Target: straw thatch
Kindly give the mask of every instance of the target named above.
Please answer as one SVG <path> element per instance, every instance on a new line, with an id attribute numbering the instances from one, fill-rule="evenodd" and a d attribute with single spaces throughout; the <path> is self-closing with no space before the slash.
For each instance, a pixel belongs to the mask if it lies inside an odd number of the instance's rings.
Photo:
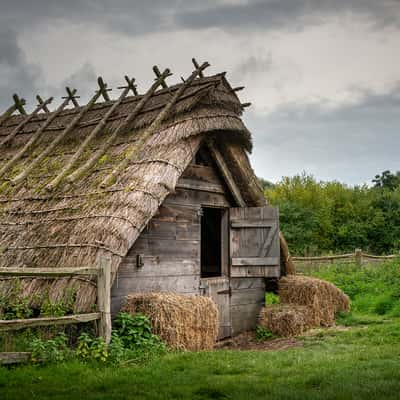
<path id="1" fill-rule="evenodd" d="M 259 325 L 270 330 L 274 335 L 288 337 L 300 335 L 313 326 L 313 321 L 311 308 L 307 306 L 295 305 L 273 304 L 275 305 L 269 305 L 261 309 L 259 316 Z"/>
<path id="2" fill-rule="evenodd" d="M 216 342 L 218 331 L 218 311 L 216 305 L 209 297 L 201 296 L 188 296 L 169 293 L 139 293 L 127 296 L 125 303 L 122 310 L 134 314 L 140 313 L 147 316 L 151 322 L 154 333 L 158 335 L 168 346 L 174 349 L 195 351 L 212 349 Z"/>
<path id="3" fill-rule="evenodd" d="M 329 282 L 315 278 L 310 277 L 289 275 L 280 279 L 279 284 L 279 294 L 281 302 L 285 304 L 299 305 L 308 306 L 311 311 L 311 318 L 312 326 L 332 326 L 335 322 L 335 317 L 338 312 L 345 312 L 349 310 L 350 304 L 348 296 L 333 284 Z"/>
<path id="4" fill-rule="evenodd" d="M 12 116 L 0 125 L 0 267 L 73 267 L 93 265 L 101 253 L 112 256 L 113 277 L 121 261 L 168 194 L 173 192 L 178 180 L 205 138 L 214 140 L 232 171 L 248 207 L 265 205 L 265 199 L 249 162 L 246 151 L 251 151 L 251 137 L 240 118 L 243 106 L 222 73 L 211 77 L 195 79 L 184 91 L 162 124 L 148 138 L 146 130 L 163 110 L 183 84 L 156 91 L 148 100 L 127 128 L 122 130 L 92 167 L 79 174 L 79 179 L 71 179 L 71 175 L 85 164 L 107 144 L 110 137 L 145 96 L 125 97 L 116 108 L 114 101 L 34 115 L 17 133 L 16 129 L 27 116 Z M 77 291 L 75 311 L 89 311 L 96 300 L 96 290 L 91 282 L 77 278 L 53 280 L 28 278 L 22 283 L 27 298 L 44 288 L 55 298 L 61 295 L 62 289 L 75 287 Z M 107 114 L 106 122 L 85 148 L 82 143 Z M 118 170 L 116 181 L 104 188 L 101 184 L 114 170 Z M 2 279 L 0 286 L 0 295 L 8 290 L 10 280 Z M 129 162 L 120 172 L 117 168 L 127 158 Z M 72 159 L 73 169 L 65 169 Z M 53 185 L 56 177 L 61 177 L 59 184 Z M 41 162 L 35 164 L 37 157 Z M 141 138 L 147 138 L 142 144 Z"/>

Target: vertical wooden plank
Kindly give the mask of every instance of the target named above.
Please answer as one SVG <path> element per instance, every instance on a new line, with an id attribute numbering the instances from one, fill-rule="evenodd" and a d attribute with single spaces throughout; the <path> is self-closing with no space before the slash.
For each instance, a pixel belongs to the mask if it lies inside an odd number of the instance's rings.
<path id="1" fill-rule="evenodd" d="M 111 341 L 111 331 L 112 327 L 111 322 L 111 257 L 100 256 L 99 261 L 99 271 L 97 283 L 98 293 L 98 306 L 100 314 L 99 329 L 99 335 L 104 339 L 107 344 Z"/>

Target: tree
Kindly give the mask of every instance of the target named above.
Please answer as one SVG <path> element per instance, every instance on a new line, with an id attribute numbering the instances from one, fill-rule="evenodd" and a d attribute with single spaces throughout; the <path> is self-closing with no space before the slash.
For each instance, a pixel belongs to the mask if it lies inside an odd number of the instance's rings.
<path id="1" fill-rule="evenodd" d="M 372 182 L 374 183 L 374 187 L 381 188 L 386 188 L 390 190 L 394 190 L 398 187 L 400 186 L 400 171 L 398 171 L 394 174 L 389 170 L 384 170 L 381 175 L 376 175 L 374 180 L 373 178 Z"/>

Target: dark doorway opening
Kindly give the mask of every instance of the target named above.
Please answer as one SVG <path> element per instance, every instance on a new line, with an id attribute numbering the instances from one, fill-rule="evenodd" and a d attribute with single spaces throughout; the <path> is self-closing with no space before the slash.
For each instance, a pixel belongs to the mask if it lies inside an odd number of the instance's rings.
<path id="1" fill-rule="evenodd" d="M 222 276 L 222 246 L 221 229 L 223 210 L 216 208 L 202 208 L 201 227 L 201 277 L 205 278 L 208 277 L 215 277 Z"/>

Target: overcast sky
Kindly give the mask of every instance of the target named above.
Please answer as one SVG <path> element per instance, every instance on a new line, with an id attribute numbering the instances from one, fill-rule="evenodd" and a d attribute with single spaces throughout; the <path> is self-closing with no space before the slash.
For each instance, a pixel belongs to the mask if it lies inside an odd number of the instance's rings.
<path id="1" fill-rule="evenodd" d="M 254 104 L 246 111 L 244 119 L 254 136 L 253 165 L 258 175 L 275 182 L 282 177 L 306 171 L 323 180 L 338 180 L 351 184 L 369 183 L 375 174 L 387 169 L 400 171 L 400 0 L 216 0 L 212 1 L 118 0 L 0 0 L 0 108 L 6 109 L 15 91 L 34 106 L 34 94 L 61 96 L 61 90 L 66 84 L 76 87 L 84 100 L 95 90 L 97 76 L 101 74 L 111 87 L 120 86 L 124 74 L 136 77 L 141 92 L 146 91 L 153 78 L 151 68 L 155 63 L 161 68 L 169 67 L 175 74 L 170 79 L 171 84 L 192 71 L 191 59 L 194 55 L 200 62 L 209 61 L 212 65 L 207 74 L 225 71 L 232 85 L 243 85 L 247 88 L 239 94 L 242 100 Z M 114 89 L 111 96 L 117 97 L 119 91 Z"/>

